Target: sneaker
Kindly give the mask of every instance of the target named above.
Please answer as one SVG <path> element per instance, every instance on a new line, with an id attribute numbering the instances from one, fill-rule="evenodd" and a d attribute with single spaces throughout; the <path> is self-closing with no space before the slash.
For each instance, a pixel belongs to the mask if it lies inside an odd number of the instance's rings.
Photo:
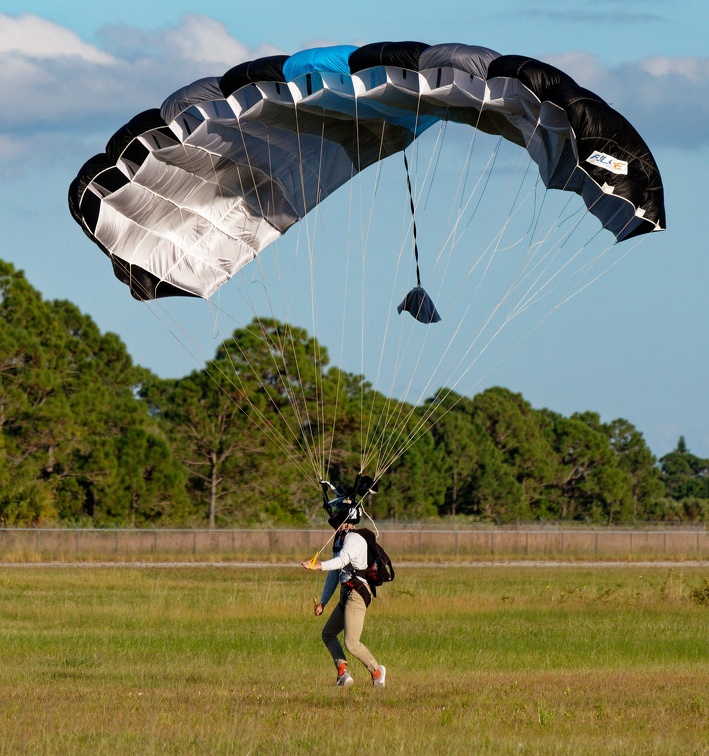
<path id="1" fill-rule="evenodd" d="M 377 677 L 372 676 L 372 680 L 374 687 L 385 687 L 386 669 L 385 667 L 380 665 L 379 670 L 381 674 Z"/>
<path id="2" fill-rule="evenodd" d="M 343 687 L 347 688 L 353 685 L 354 681 L 349 672 L 345 671 L 340 675 L 336 678 L 336 685 L 339 687 Z"/>

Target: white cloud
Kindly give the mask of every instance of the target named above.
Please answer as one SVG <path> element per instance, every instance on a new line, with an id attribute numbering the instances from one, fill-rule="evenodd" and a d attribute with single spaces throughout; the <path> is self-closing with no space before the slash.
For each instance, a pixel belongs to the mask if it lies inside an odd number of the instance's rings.
<path id="1" fill-rule="evenodd" d="M 33 158 L 38 161 L 56 160 L 58 142 L 77 143 L 89 133 L 96 142 L 85 157 L 101 150 L 112 133 L 135 114 L 149 108 L 158 107 L 167 96 L 185 84 L 205 76 L 219 75 L 242 61 L 279 52 L 275 47 L 267 46 L 254 50 L 228 35 L 224 26 L 204 16 L 186 15 L 176 27 L 149 32 L 126 26 L 115 26 L 102 30 L 103 50 L 89 45 L 68 29 L 35 16 L 11 16 L 0 14 L 0 89 L 4 103 L 0 113 L 0 170 L 6 171 Z M 54 140 L 47 138 L 52 132 L 58 137 Z"/>
<path id="2" fill-rule="evenodd" d="M 227 68 L 248 59 L 249 55 L 248 47 L 230 36 L 225 26 L 221 23 L 206 17 L 194 15 L 188 15 L 183 18 L 179 27 L 168 31 L 165 36 L 165 49 L 170 48 L 181 57 L 185 59 L 219 64 L 223 68 Z"/>
<path id="3" fill-rule="evenodd" d="M 682 77 L 689 81 L 699 84 L 706 81 L 709 71 L 709 59 L 703 58 L 670 58 L 663 56 L 655 56 L 639 62 L 639 66 L 652 76 L 660 78 L 671 76 L 677 76 Z"/>
<path id="4" fill-rule="evenodd" d="M 163 65 L 174 65 L 180 68 L 191 67 L 195 72 L 193 79 L 219 74 L 244 61 L 281 52 L 272 45 L 264 45 L 254 49 L 231 37 L 223 24 L 208 17 L 196 14 L 185 14 L 177 26 L 147 31 L 123 25 L 104 26 L 99 35 L 105 41 L 105 46 L 115 57 L 125 61 L 148 58 L 158 61 L 164 61 Z"/>
<path id="5" fill-rule="evenodd" d="M 115 62 L 113 57 L 82 41 L 78 35 L 66 28 L 38 16 L 29 14 L 17 16 L 0 14 L 0 54 L 15 54 L 34 59 L 49 60 L 66 57 L 76 57 L 93 63 L 110 64 Z"/>
<path id="6" fill-rule="evenodd" d="M 676 58 L 656 56 L 611 67 L 605 65 L 596 57 L 587 53 L 571 53 L 563 56 L 547 57 L 546 61 L 568 72 L 579 84 L 595 92 L 631 121 L 651 147 L 655 143 L 667 144 L 680 148 L 693 149 L 709 143 L 709 133 L 705 127 L 709 116 L 709 58 L 690 57 Z"/>

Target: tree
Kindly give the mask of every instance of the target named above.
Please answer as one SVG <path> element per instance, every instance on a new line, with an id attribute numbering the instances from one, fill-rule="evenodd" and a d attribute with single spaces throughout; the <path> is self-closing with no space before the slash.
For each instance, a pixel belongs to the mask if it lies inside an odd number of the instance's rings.
<path id="1" fill-rule="evenodd" d="M 645 442 L 642 434 L 630 423 L 623 419 L 617 419 L 603 427 L 610 438 L 611 446 L 616 455 L 619 469 L 630 475 L 632 496 L 632 519 L 644 518 L 647 510 L 651 507 L 654 501 L 663 497 L 665 492 L 665 487 L 660 477 L 656 459 Z"/>
<path id="2" fill-rule="evenodd" d="M 417 440 L 403 452 L 386 473 L 382 480 L 379 493 L 374 501 L 376 514 L 391 519 L 423 519 L 436 516 L 444 502 L 445 490 L 445 478 L 442 472 L 441 455 L 437 449 L 433 435 L 430 430 L 421 428 L 420 412 L 407 416 L 407 420 L 399 430 L 396 440 L 392 440 L 392 446 L 398 445 L 400 437 L 409 438 L 416 433 Z"/>
<path id="3" fill-rule="evenodd" d="M 568 418 L 546 409 L 536 410 L 520 395 L 496 386 L 469 399 L 442 388 L 421 409 L 377 393 L 364 377 L 329 366 L 328 351 L 302 329 L 270 319 L 256 319 L 224 341 L 205 368 L 175 381 L 162 381 L 134 364 L 118 336 L 100 332 L 94 322 L 67 301 L 46 302 L 12 266 L 0 262 L 0 522 L 20 526 L 55 521 L 93 524 L 186 522 L 204 518 L 212 527 L 233 521 L 301 523 L 320 509 L 319 477 L 325 477 L 342 487 L 350 486 L 359 472 L 382 476 L 379 495 L 367 503 L 377 517 L 407 518 L 462 514 L 500 521 L 537 517 L 615 521 L 645 517 L 702 520 L 709 511 L 709 461 L 692 454 L 681 436 L 675 449 L 657 463 L 639 431 L 625 419 L 604 423 L 595 412 L 577 413 Z"/>
<path id="4" fill-rule="evenodd" d="M 504 477 L 508 480 L 504 485 L 505 495 L 504 516 L 524 518 L 546 515 L 555 506 L 550 501 L 549 483 L 558 476 L 558 466 L 552 446 L 546 433 L 543 418 L 521 395 L 499 387 L 486 390 L 474 398 L 471 405 L 471 417 L 485 432 L 500 455 L 499 460 L 488 450 L 487 455 L 489 470 L 498 469 L 500 464 L 507 466 Z M 512 480 L 516 481 L 517 486 L 512 486 Z"/>
<path id="5" fill-rule="evenodd" d="M 219 500 L 232 490 L 225 486 L 225 468 L 236 453 L 244 435 L 244 427 L 241 421 L 239 404 L 233 392 L 226 393 L 213 383 L 209 373 L 201 370 L 177 381 L 167 381 L 151 385 L 148 390 L 151 402 L 159 407 L 160 418 L 168 424 L 166 431 L 171 439 L 175 453 L 189 474 L 189 488 L 191 493 L 207 500 L 207 519 L 211 528 L 216 527 Z"/>
<path id="6" fill-rule="evenodd" d="M 135 397 L 135 388 L 148 372 L 134 366 L 123 344 L 115 334 L 102 334 L 90 318 L 66 301 L 45 302 L 20 273 L 0 261 L 0 431 L 2 458 L 0 473 L 8 477 L 9 485 L 3 490 L 2 511 L 17 524 L 31 524 L 52 519 L 97 522 L 104 517 L 103 507 L 112 508 L 118 478 L 127 485 L 127 477 L 119 475 L 121 462 L 117 455 L 120 439 L 134 429 L 149 428 L 152 423 L 144 404 Z M 173 457 L 163 461 L 166 470 L 176 465 Z"/>
<path id="7" fill-rule="evenodd" d="M 481 433 L 476 433 L 468 408 L 469 400 L 443 392 L 439 392 L 432 402 L 438 407 L 437 414 L 438 418 L 432 429 L 432 434 L 442 460 L 442 472 L 446 479 L 443 510 L 447 514 L 453 516 L 459 513 L 470 512 L 472 504 L 470 487 L 480 462 Z"/>
<path id="8" fill-rule="evenodd" d="M 709 499 L 709 460 L 700 458 L 690 452 L 683 436 L 680 436 L 677 446 L 674 450 L 660 459 L 661 479 L 665 485 L 668 495 L 675 500 L 681 500 L 686 498 Z"/>
<path id="9" fill-rule="evenodd" d="M 177 454 L 189 473 L 189 487 L 191 494 L 205 501 L 209 526 L 215 528 L 218 518 L 238 518 L 259 517 L 259 508 L 285 516 L 296 516 L 297 508 L 290 494 L 298 466 L 308 463 L 308 447 L 320 427 L 327 427 L 320 391 L 324 381 L 319 367 L 327 362 L 326 352 L 301 329 L 293 329 L 274 320 L 255 320 L 248 328 L 238 330 L 218 348 L 215 358 L 202 370 L 174 382 L 154 382 L 143 393 L 165 423 Z"/>
<path id="10" fill-rule="evenodd" d="M 171 450 L 166 441 L 140 427 L 135 427 L 115 439 L 117 461 L 111 505 L 104 507 L 104 516 L 110 516 L 132 526 L 148 524 L 157 524 L 162 521 L 177 522 L 186 520 L 189 512 L 185 486 L 185 469 L 176 464 Z"/>
<path id="11" fill-rule="evenodd" d="M 606 433 L 600 430 L 600 419 L 596 413 L 573 414 L 568 420 L 556 414 L 553 426 L 554 447 L 558 455 L 560 475 L 555 482 L 562 494 L 560 517 L 564 519 L 604 519 L 610 522 L 619 515 L 624 518 L 632 509 L 631 477 L 618 468 L 618 462 Z"/>

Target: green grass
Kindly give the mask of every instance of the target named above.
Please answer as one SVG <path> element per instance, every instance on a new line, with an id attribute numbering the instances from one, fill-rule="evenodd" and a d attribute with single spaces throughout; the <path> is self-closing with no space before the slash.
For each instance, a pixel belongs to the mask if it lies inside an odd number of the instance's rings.
<path id="1" fill-rule="evenodd" d="M 322 577 L 293 568 L 14 568 L 0 572 L 0 753 L 84 754 L 205 753 L 227 754 L 396 753 L 709 754 L 709 573 L 706 569 L 628 568 L 402 568 L 369 610 L 364 640 L 388 670 L 388 688 L 374 691 L 356 660 L 351 666 L 357 685 L 346 692 L 334 688 L 334 670 L 319 637 L 322 620 L 312 616 L 312 596 L 319 592 Z"/>

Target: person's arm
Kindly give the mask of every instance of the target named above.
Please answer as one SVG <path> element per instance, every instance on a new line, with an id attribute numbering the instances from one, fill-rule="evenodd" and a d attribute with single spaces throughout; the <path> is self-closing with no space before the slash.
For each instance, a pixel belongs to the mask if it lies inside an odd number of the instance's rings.
<path id="1" fill-rule="evenodd" d="M 342 547 L 337 556 L 325 561 L 312 563 L 308 560 L 302 562 L 302 566 L 307 569 L 319 571 L 330 571 L 339 570 L 356 560 L 362 561 L 362 554 L 366 567 L 366 541 L 360 536 L 352 540 L 349 535 L 345 539 Z M 351 535 L 358 535 L 354 533 Z"/>
<path id="2" fill-rule="evenodd" d="M 315 610 L 316 615 L 321 614 L 325 606 L 329 601 L 337 588 L 339 584 L 339 571 L 329 571 L 326 578 L 322 591 L 319 603 L 316 605 Z M 318 606 L 320 609 L 318 612 Z"/>
<path id="3" fill-rule="evenodd" d="M 322 591 L 320 601 L 324 605 L 326 605 L 334 593 L 339 584 L 339 571 L 329 571 L 326 578 Z"/>
<path id="4" fill-rule="evenodd" d="M 351 559 L 344 546 L 337 556 L 325 561 L 311 563 L 309 560 L 302 562 L 302 566 L 307 569 L 318 571 L 336 571 L 349 564 Z"/>
<path id="5" fill-rule="evenodd" d="M 328 560 L 315 564 L 319 564 L 319 568 L 323 571 L 337 571 L 351 562 L 351 558 L 344 544 L 338 555 Z"/>
<path id="6" fill-rule="evenodd" d="M 338 555 L 329 560 L 321 562 L 316 562 L 311 568 L 307 562 L 302 563 L 307 568 L 326 571 L 337 570 L 341 569 L 350 564 L 355 565 L 360 564 L 360 569 L 366 568 L 367 564 L 367 544 L 363 537 L 355 532 L 353 532 L 346 537 L 341 550 Z"/>

